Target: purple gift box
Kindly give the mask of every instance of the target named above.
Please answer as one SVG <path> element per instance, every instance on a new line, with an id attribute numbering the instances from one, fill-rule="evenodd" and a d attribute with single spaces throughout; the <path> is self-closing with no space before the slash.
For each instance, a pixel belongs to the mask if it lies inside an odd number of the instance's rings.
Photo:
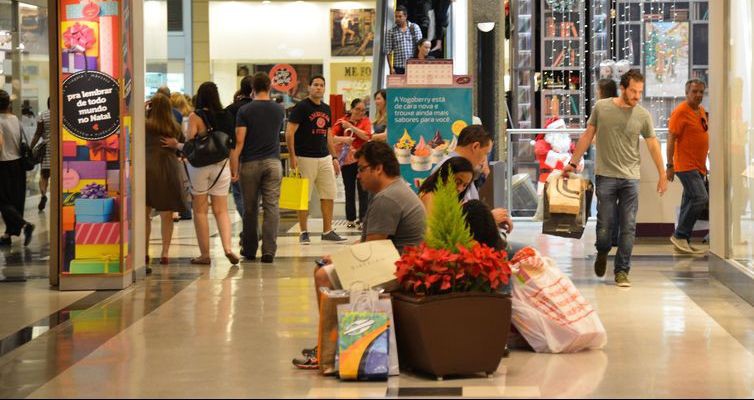
<path id="1" fill-rule="evenodd" d="M 89 56 L 84 56 L 83 54 L 66 51 L 63 51 L 62 56 L 62 72 L 67 73 L 73 73 L 85 70 L 97 70 L 97 57 Z"/>
<path id="2" fill-rule="evenodd" d="M 107 179 L 106 163 L 102 161 L 66 161 L 64 164 L 64 168 L 72 169 L 76 171 L 81 179 Z"/>
<path id="3" fill-rule="evenodd" d="M 120 189 L 120 170 L 106 170 L 107 178 L 107 183 L 108 191 L 118 192 Z"/>

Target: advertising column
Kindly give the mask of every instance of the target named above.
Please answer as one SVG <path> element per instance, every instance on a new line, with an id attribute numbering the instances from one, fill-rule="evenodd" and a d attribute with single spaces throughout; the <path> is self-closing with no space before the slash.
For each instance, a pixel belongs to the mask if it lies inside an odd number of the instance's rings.
<path id="1" fill-rule="evenodd" d="M 61 220 L 60 229 L 61 243 L 60 290 L 122 289 L 132 283 L 133 256 L 129 244 L 133 219 L 130 207 L 132 169 L 131 165 L 133 74 L 131 0 L 90 1 L 86 0 L 61 0 L 59 20 L 60 34 L 59 53 L 60 61 L 60 146 Z"/>
<path id="2" fill-rule="evenodd" d="M 415 191 L 435 166 L 443 160 L 447 154 L 455 150 L 458 136 L 463 128 L 472 122 L 472 89 L 470 76 L 452 76 L 452 60 L 437 60 L 437 61 L 415 62 L 409 61 L 406 75 L 391 75 L 388 80 L 387 98 L 388 144 L 392 146 L 399 161 L 402 175 Z"/>

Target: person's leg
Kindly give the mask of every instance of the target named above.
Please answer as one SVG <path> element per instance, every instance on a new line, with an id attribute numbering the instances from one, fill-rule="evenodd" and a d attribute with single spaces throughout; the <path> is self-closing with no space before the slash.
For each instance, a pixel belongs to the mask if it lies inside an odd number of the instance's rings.
<path id="1" fill-rule="evenodd" d="M 333 231 L 332 226 L 334 207 L 334 200 L 336 193 L 336 188 L 335 173 L 331 155 L 318 160 L 318 168 L 315 183 L 320 199 L 323 222 L 323 235 Z"/>
<path id="2" fill-rule="evenodd" d="M 359 211 L 358 215 L 359 217 L 359 221 L 363 223 L 367 213 L 369 200 L 369 195 L 368 191 L 364 190 L 358 180 L 356 184 L 359 198 Z"/>
<path id="3" fill-rule="evenodd" d="M 221 196 L 212 195 L 211 198 L 213 212 L 220 235 L 222 244 L 225 254 L 232 253 L 230 220 L 229 221 L 227 195 Z"/>
<path id="4" fill-rule="evenodd" d="M 277 160 L 265 160 L 265 175 L 262 181 L 261 189 L 264 217 L 262 231 L 262 252 L 263 256 L 275 256 L 277 248 L 276 240 L 278 232 L 280 216 L 279 213 L 279 205 L 280 191 L 282 176 L 282 168 L 280 164 Z M 268 261 L 266 257 L 263 261 Z"/>
<path id="5" fill-rule="evenodd" d="M 201 194 L 192 196 L 192 207 L 194 224 L 200 251 L 200 256 L 201 260 L 210 260 L 209 249 L 209 232 L 208 213 L 209 207 L 207 194 Z"/>
<path id="6" fill-rule="evenodd" d="M 614 220 L 615 216 L 615 209 L 617 205 L 617 179 L 600 176 L 596 176 L 597 215 L 596 240 L 595 247 L 599 253 L 606 253 L 610 251 L 612 242 L 611 234 L 618 221 Z"/>
<path id="7" fill-rule="evenodd" d="M 622 179 L 620 185 L 618 192 L 620 216 L 620 235 L 619 244 L 615 259 L 615 273 L 622 272 L 629 273 L 631 265 L 631 256 L 635 238 L 636 224 L 636 216 L 638 208 L 639 192 L 639 180 Z"/>
<path id="8" fill-rule="evenodd" d="M 302 157 L 298 157 L 298 170 L 302 178 L 307 179 L 309 184 L 309 201 L 311 201 L 311 196 L 316 186 L 316 181 L 318 174 L 318 158 Z M 297 215 L 301 234 L 308 232 L 308 210 L 297 211 Z"/>
<path id="9" fill-rule="evenodd" d="M 704 177 L 697 171 L 676 172 L 676 174 L 683 186 L 683 195 L 678 223 L 674 235 L 676 238 L 683 239 L 688 241 L 691 237 L 693 227 L 697 220 L 699 215 L 704 209 L 708 202 L 708 196 L 707 191 L 704 185 Z"/>
<path id="10" fill-rule="evenodd" d="M 169 255 L 169 249 L 171 244 L 174 226 L 173 225 L 172 211 L 160 211 L 161 225 L 162 245 L 161 258 L 167 258 Z"/>
<path id="11" fill-rule="evenodd" d="M 357 179 L 356 179 L 358 164 L 356 163 L 341 167 L 341 174 L 344 185 L 345 193 L 345 200 L 346 218 L 349 222 L 353 222 L 357 219 L 356 206 L 356 193 Z"/>
<path id="12" fill-rule="evenodd" d="M 334 200 L 330 199 L 322 199 L 320 201 L 323 220 L 323 233 L 328 233 L 333 230 L 332 225 L 334 210 Z"/>
<path id="13" fill-rule="evenodd" d="M 258 219 L 259 207 L 257 206 L 262 174 L 260 162 L 252 161 L 241 164 L 241 177 L 244 200 L 244 205 L 243 230 L 244 234 L 242 240 L 242 255 L 247 258 L 252 259 L 256 257 L 258 246 Z"/>

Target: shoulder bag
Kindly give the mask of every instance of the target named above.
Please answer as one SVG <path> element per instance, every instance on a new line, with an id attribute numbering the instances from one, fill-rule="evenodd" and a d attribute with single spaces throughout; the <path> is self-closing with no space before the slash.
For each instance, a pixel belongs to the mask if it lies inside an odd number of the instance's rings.
<path id="1" fill-rule="evenodd" d="M 184 144 L 183 153 L 190 164 L 194 167 L 199 168 L 217 163 L 228 158 L 230 154 L 230 134 L 220 130 L 214 129 L 214 125 L 210 123 L 204 110 L 196 110 L 195 113 L 203 120 L 206 127 L 206 132 L 197 134 L 193 139 L 189 140 Z"/>

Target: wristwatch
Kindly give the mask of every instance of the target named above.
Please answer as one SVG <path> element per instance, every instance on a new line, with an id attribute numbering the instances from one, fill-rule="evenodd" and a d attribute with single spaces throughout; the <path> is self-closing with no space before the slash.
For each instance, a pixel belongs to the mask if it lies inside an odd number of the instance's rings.
<path id="1" fill-rule="evenodd" d="M 577 168 L 577 165 L 572 162 L 568 162 L 570 163 L 568 164 L 574 168 Z"/>
<path id="2" fill-rule="evenodd" d="M 666 164 L 666 168 L 674 168 L 674 164 L 671 163 L 667 163 L 669 164 Z"/>

